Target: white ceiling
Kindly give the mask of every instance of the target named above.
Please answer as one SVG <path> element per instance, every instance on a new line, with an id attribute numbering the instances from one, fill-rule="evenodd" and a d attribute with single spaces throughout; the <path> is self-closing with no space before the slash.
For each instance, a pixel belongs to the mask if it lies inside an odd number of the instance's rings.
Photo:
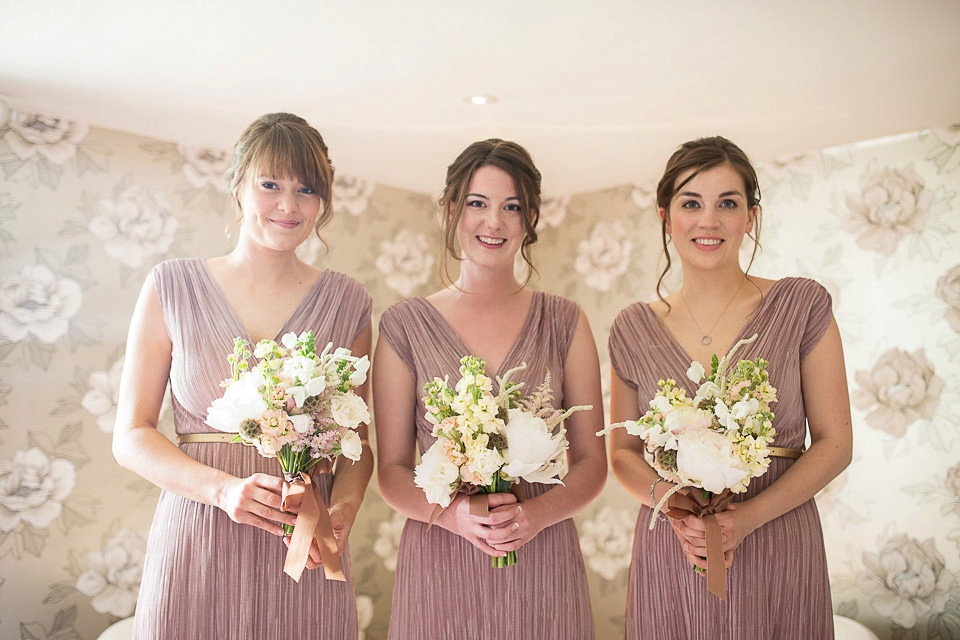
<path id="1" fill-rule="evenodd" d="M 178 0 L 6 1 L 0 13 L 0 95 L 90 124 L 198 145 L 228 149 L 247 123 L 263 112 L 282 110 L 303 115 L 326 136 L 335 164 L 342 173 L 432 194 L 441 187 L 446 166 L 469 141 L 494 136 L 516 139 L 530 149 L 543 173 L 545 190 L 556 195 L 656 179 L 669 153 L 684 139 L 717 133 L 733 138 L 758 161 L 960 121 L 960 3 L 955 0 L 436 0 L 279 0 Z M 477 93 L 497 95 L 497 103 L 478 108 L 463 99 Z"/>

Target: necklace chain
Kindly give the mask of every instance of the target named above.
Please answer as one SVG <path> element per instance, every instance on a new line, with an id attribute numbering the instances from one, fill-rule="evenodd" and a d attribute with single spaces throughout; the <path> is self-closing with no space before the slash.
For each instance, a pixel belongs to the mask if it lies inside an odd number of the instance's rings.
<path id="1" fill-rule="evenodd" d="M 689 315 L 701 334 L 700 341 L 702 345 L 707 346 L 712 343 L 712 337 L 710 335 L 719 323 L 725 313 L 737 296 L 742 288 L 746 278 L 744 278 L 735 292 L 720 312 L 715 321 L 708 331 L 704 331 L 692 312 L 685 298 L 682 286 L 679 291 L 680 296 Z"/>

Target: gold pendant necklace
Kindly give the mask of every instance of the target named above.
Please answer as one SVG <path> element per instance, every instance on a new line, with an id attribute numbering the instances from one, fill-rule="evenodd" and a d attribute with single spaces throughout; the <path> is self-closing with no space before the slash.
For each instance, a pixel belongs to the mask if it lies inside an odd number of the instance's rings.
<path id="1" fill-rule="evenodd" d="M 679 292 L 681 298 L 688 313 L 701 335 L 700 340 L 701 345 L 708 346 L 712 343 L 711 333 L 716 327 L 726 311 L 736 298 L 742 288 L 744 281 L 747 281 L 745 276 L 738 288 L 719 314 L 716 320 L 708 331 L 704 331 L 694 316 L 684 296 L 682 286 Z"/>

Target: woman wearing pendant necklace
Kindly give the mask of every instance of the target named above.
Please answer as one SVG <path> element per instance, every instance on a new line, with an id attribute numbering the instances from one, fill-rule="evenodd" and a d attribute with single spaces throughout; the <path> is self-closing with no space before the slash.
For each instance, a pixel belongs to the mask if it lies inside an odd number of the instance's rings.
<path id="1" fill-rule="evenodd" d="M 768 359 L 770 382 L 777 390 L 773 425 L 777 433 L 768 472 L 751 480 L 747 490 L 716 517 L 721 530 L 726 574 L 726 602 L 710 593 L 703 575 L 692 568 L 707 569 L 705 529 L 700 517 L 660 518 L 650 531 L 651 509 L 671 488 L 645 460 L 643 441 L 619 428 L 611 432 L 611 465 L 617 478 L 642 504 L 635 532 L 625 622 L 625 638 L 696 638 L 713 639 L 833 638 L 832 608 L 821 528 L 813 496 L 849 464 L 852 446 L 851 421 L 840 334 L 832 314 L 830 294 L 815 281 L 801 278 L 765 279 L 745 273 L 739 260 L 745 237 L 758 241 L 761 220 L 760 195 L 756 174 L 744 152 L 727 139 L 716 137 L 686 142 L 672 155 L 656 190 L 666 265 L 658 283 L 656 302 L 631 304 L 615 319 L 610 336 L 612 423 L 641 418 L 658 389 L 658 379 L 673 378 L 692 398 L 698 386 L 685 376 L 691 361 L 699 361 L 709 372 L 712 356 L 722 357 L 741 339 L 758 336 L 738 349 L 732 359 Z M 663 281 L 671 266 L 670 244 L 682 266 L 682 286 L 668 296 L 662 295 Z M 801 452 L 808 434 L 811 446 Z"/>
<path id="2" fill-rule="evenodd" d="M 441 199 L 444 276 L 448 257 L 459 261 L 459 276 L 447 287 L 428 296 L 403 300 L 383 312 L 373 368 L 373 380 L 379 486 L 384 499 L 407 518 L 399 546 L 389 630 L 389 639 L 482 638 L 486 640 L 594 638 L 594 628 L 585 569 L 572 516 L 598 496 L 607 475 L 603 441 L 593 435 L 604 423 L 597 351 L 585 313 L 572 301 L 529 288 L 517 280 L 514 268 L 518 252 L 529 266 L 528 248 L 536 241 L 540 202 L 540 175 L 528 153 L 516 143 L 495 139 L 470 144 L 448 168 L 446 187 Z M 524 394 L 540 386 L 549 370 L 554 407 L 593 406 L 570 415 L 565 422 L 569 468 L 562 485 L 519 481 L 520 498 L 509 492 L 470 496 L 460 492 L 438 516 L 413 478 L 418 449 L 422 455 L 435 440 L 423 400 L 425 383 L 447 375 L 452 388 L 460 378 L 460 360 L 469 354 L 484 359 L 490 380 L 523 363 L 528 366 L 511 379 L 524 382 Z M 490 560 L 516 550 L 519 562 L 511 567 L 493 568 Z M 470 497 L 485 499 L 488 515 L 474 515 Z"/>

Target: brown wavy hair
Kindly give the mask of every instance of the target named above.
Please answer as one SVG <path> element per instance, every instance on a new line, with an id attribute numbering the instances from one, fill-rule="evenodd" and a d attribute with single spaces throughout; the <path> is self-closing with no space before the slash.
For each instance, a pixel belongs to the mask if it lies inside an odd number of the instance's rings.
<path id="1" fill-rule="evenodd" d="M 242 213 L 239 208 L 239 192 L 245 180 L 251 172 L 265 173 L 278 178 L 286 177 L 298 180 L 320 196 L 323 206 L 315 225 L 315 233 L 320 237 L 319 230 L 329 222 L 333 215 L 332 196 L 334 168 L 330 160 L 327 146 L 319 132 L 301 117 L 287 113 L 269 113 L 259 117 L 246 128 L 235 145 L 232 164 L 224 175 L 238 210 L 238 216 L 228 227 L 227 231 L 242 220 Z"/>
<path id="2" fill-rule="evenodd" d="M 661 238 L 666 264 L 658 279 L 656 289 L 658 298 L 662 301 L 666 302 L 661 292 L 661 286 L 672 265 L 668 245 L 668 235 L 666 229 L 670 203 L 673 197 L 682 190 L 686 184 L 701 172 L 726 164 L 735 170 L 743 180 L 748 209 L 760 204 L 761 194 L 756 172 L 745 151 L 729 140 L 720 136 L 694 139 L 681 145 L 670 157 L 657 187 L 656 196 L 657 207 L 664 210 L 665 214 L 661 220 Z M 762 220 L 762 209 L 758 206 L 752 231 L 748 235 L 754 242 L 753 251 L 747 268 L 748 272 L 760 247 L 759 238 Z M 684 180 L 678 183 L 679 178 L 686 172 L 692 172 Z"/>
<path id="3" fill-rule="evenodd" d="M 457 227 L 461 217 L 469 185 L 477 169 L 487 166 L 499 168 L 512 178 L 519 200 L 524 226 L 524 236 L 521 247 L 521 255 L 532 271 L 536 271 L 529 254 L 529 247 L 537 241 L 536 227 L 539 221 L 541 201 L 541 175 L 528 152 L 520 145 L 514 142 L 493 138 L 473 143 L 461 152 L 447 170 L 445 188 L 438 202 L 441 214 L 441 232 L 443 243 L 440 265 L 441 278 L 449 284 L 453 281 L 449 273 L 448 257 L 460 261 L 462 257 L 457 249 Z"/>

